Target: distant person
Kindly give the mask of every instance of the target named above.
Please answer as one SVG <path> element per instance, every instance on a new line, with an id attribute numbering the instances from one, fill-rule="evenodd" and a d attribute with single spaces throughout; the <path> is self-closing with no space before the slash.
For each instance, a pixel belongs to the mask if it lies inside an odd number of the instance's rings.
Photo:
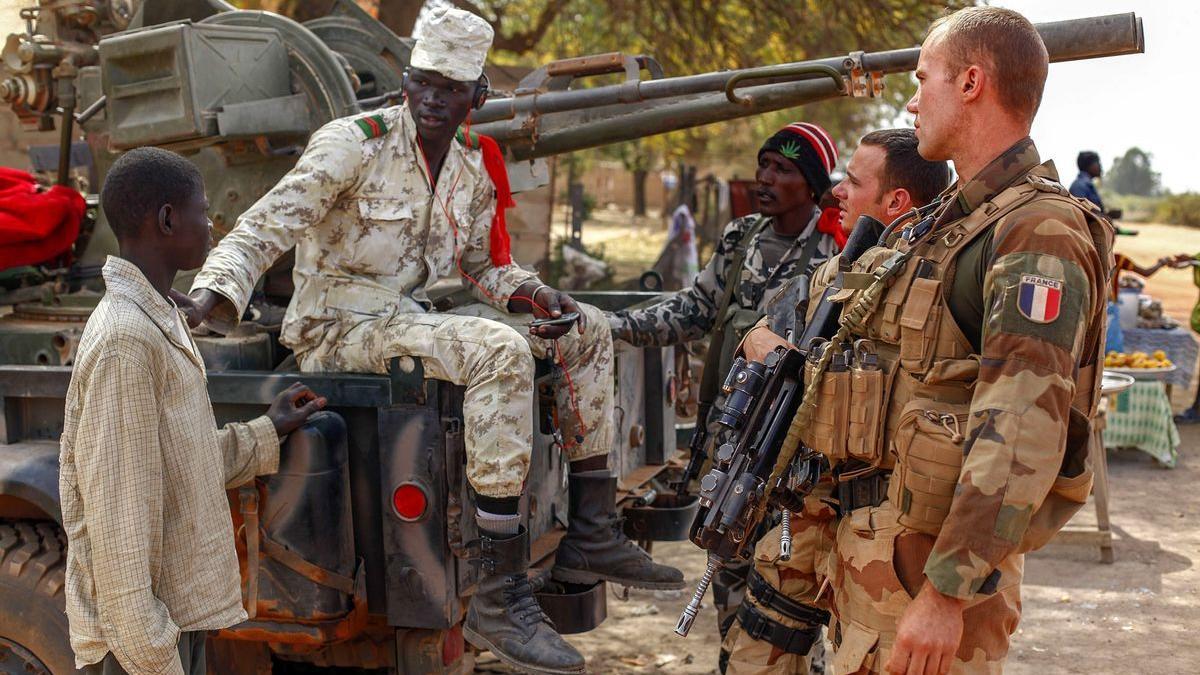
<path id="1" fill-rule="evenodd" d="M 1104 205 L 1093 180 L 1102 176 L 1102 169 L 1099 154 L 1093 151 L 1081 151 L 1077 157 L 1077 165 L 1079 173 L 1069 188 L 1070 193 L 1077 197 L 1090 200 L 1104 211 Z"/>
<path id="2" fill-rule="evenodd" d="M 1155 264 L 1147 268 L 1139 265 L 1127 256 L 1116 251 L 1114 255 L 1115 263 L 1114 272 L 1111 282 L 1111 300 L 1117 301 L 1120 284 L 1120 277 L 1122 272 L 1132 272 L 1144 278 L 1149 278 L 1165 266 L 1178 267 L 1176 263 L 1180 260 L 1181 256 L 1165 256 L 1157 260 Z M 1185 260 L 1190 258 L 1185 253 L 1182 257 Z"/>

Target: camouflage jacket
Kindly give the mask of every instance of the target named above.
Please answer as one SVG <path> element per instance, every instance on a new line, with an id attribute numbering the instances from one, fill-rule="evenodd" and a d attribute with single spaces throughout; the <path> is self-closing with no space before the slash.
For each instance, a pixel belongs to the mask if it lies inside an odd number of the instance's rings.
<path id="1" fill-rule="evenodd" d="M 979 374 L 973 390 L 963 450 L 965 457 L 951 506 L 925 567 L 926 578 L 943 594 L 970 599 L 1004 559 L 1018 551 L 1030 528 L 1032 516 L 1048 496 L 1062 467 L 1072 406 L 1089 336 L 1103 335 L 1107 274 L 1111 266 L 1111 250 L 1097 250 L 1081 207 L 1057 200 L 1035 200 L 1013 210 L 994 223 L 983 288 L 983 321 Z M 937 218 L 932 235 L 963 218 L 1031 171 L 1041 161 L 1031 139 L 1026 138 L 1011 147 L 956 192 L 950 192 Z"/>
<path id="2" fill-rule="evenodd" d="M 333 120 L 314 133 L 295 167 L 281 181 L 240 217 L 237 225 L 210 254 L 192 289 L 208 288 L 227 299 L 210 317 L 210 325 L 223 332 L 243 314 L 258 277 L 287 250 L 295 246 L 294 292 L 284 320 L 281 341 L 299 355 L 336 341 L 341 333 L 337 317 L 351 315 L 380 316 L 395 312 L 422 313 L 430 308 L 429 290 L 440 280 L 453 288 L 467 287 L 466 274 L 477 281 L 468 288 L 480 300 L 504 311 L 514 289 L 537 276 L 515 265 L 493 266 L 490 254 L 490 229 L 495 207 L 494 188 L 484 168 L 480 151 L 453 140 L 438 178 L 436 194 L 431 193 L 428 169 L 419 149 L 415 127 L 405 104 L 370 115 Z"/>
<path id="3" fill-rule="evenodd" d="M 753 214 L 732 220 L 724 230 L 713 255 L 695 278 L 691 287 L 679 291 L 651 306 L 634 310 L 620 310 L 609 317 L 614 339 L 620 339 L 637 346 L 672 345 L 702 338 L 712 330 L 717 319 L 716 315 L 733 262 L 735 248 L 761 216 Z M 764 314 L 769 312 L 773 301 L 786 288 L 796 284 L 825 260 L 837 252 L 837 245 L 832 236 L 817 232 L 816 225 L 820 215 L 819 209 L 810 224 L 773 269 L 767 268 L 758 245 L 761 231 L 747 245 L 747 251 L 740 275 L 740 283 L 729 305 Z M 812 235 L 822 238 L 805 270 L 797 269 L 807 241 Z"/>

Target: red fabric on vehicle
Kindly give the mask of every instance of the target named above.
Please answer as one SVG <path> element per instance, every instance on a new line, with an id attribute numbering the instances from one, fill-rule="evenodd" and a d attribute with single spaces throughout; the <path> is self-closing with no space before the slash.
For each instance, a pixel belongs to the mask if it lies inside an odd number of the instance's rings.
<path id="1" fill-rule="evenodd" d="M 75 189 L 57 185 L 43 191 L 32 175 L 26 172 L 6 167 L 0 167 L 0 269 L 43 263 L 59 257 L 68 252 L 77 237 L 86 207 L 84 199 Z"/>

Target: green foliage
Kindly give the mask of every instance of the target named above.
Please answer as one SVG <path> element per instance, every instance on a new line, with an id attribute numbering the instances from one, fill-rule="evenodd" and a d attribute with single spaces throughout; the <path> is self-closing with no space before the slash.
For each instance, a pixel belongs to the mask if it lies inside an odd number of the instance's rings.
<path id="1" fill-rule="evenodd" d="M 1114 192 L 1128 195 L 1151 196 L 1159 194 L 1160 190 L 1160 175 L 1152 170 L 1151 163 L 1152 155 L 1136 147 L 1132 147 L 1121 157 L 1114 158 L 1112 166 L 1109 171 L 1106 180 L 1107 187 Z"/>
<path id="2" fill-rule="evenodd" d="M 1121 222 L 1138 223 L 1158 222 L 1156 212 L 1163 198 L 1157 197 L 1148 197 L 1133 195 L 1122 195 L 1105 188 L 1100 191 L 1106 209 L 1118 209 L 1122 210 Z"/>
<path id="3" fill-rule="evenodd" d="M 1182 225 L 1193 227 L 1200 227 L 1200 193 L 1192 192 L 1177 194 L 1168 194 L 1161 198 L 1155 213 L 1155 219 L 1159 222 Z"/>

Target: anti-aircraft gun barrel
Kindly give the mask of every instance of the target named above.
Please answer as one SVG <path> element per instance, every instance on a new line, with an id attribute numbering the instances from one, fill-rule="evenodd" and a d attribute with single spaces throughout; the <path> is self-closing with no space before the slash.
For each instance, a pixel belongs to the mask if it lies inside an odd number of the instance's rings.
<path id="1" fill-rule="evenodd" d="M 649 57 L 608 54 L 550 63 L 524 79 L 512 96 L 491 100 L 473 116 L 476 129 L 506 145 L 512 159 L 531 159 L 773 111 L 844 96 L 871 97 L 881 93 L 884 75 L 915 70 L 920 47 L 869 53 L 857 52 L 842 56 L 745 69 L 661 79 L 661 68 Z M 1143 22 L 1133 12 L 1036 24 L 1053 63 L 1144 52 Z M 567 89 L 579 77 L 625 72 L 625 82 L 591 88 Z M 648 70 L 654 79 L 640 80 L 640 70 Z"/>

